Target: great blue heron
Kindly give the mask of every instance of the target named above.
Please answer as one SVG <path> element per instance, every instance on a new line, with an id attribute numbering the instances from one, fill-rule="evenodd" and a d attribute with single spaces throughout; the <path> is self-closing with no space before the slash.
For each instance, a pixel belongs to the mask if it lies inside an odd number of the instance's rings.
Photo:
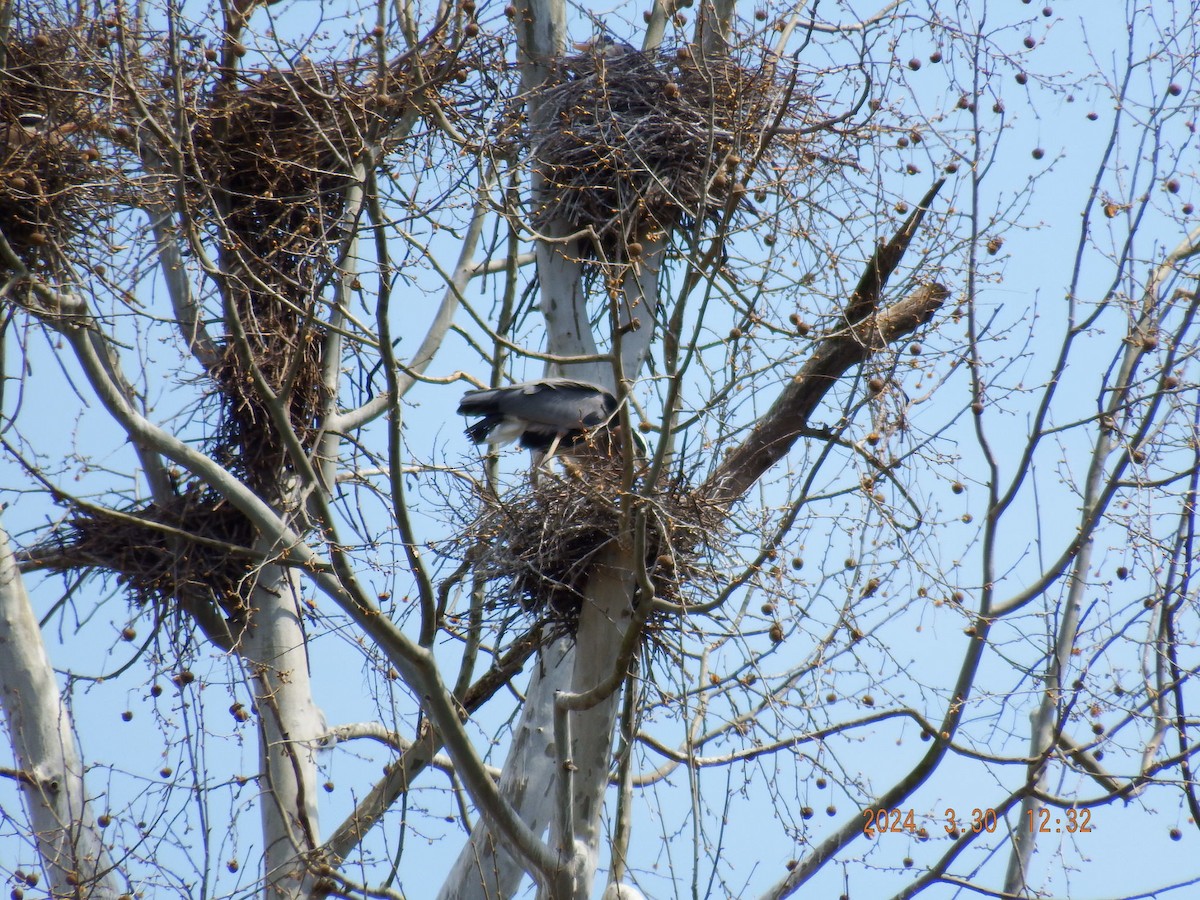
<path id="1" fill-rule="evenodd" d="M 44 113 L 36 111 L 23 111 L 16 114 L 15 120 L 0 125 L 0 153 L 13 152 L 29 147 L 40 147 L 44 150 L 62 150 L 68 147 L 65 136 L 77 131 L 78 125 L 73 122 L 68 122 L 52 127 L 50 121 Z"/>
<path id="2" fill-rule="evenodd" d="M 618 427 L 618 400 L 609 390 L 590 382 L 560 377 L 550 377 L 498 388 L 468 391 L 462 398 L 457 410 L 460 415 L 482 418 L 466 428 L 466 433 L 474 442 L 501 445 L 514 441 L 535 452 L 535 473 L 541 462 L 558 452 L 582 461 L 587 456 L 618 454 L 620 445 L 612 439 Z M 640 455 L 645 455 L 644 439 L 635 432 L 635 446 Z"/>
<path id="3" fill-rule="evenodd" d="M 605 33 L 603 33 L 586 42 L 573 42 L 573 48 L 583 54 L 599 58 L 612 58 L 638 52 L 636 48 L 626 42 Z"/>

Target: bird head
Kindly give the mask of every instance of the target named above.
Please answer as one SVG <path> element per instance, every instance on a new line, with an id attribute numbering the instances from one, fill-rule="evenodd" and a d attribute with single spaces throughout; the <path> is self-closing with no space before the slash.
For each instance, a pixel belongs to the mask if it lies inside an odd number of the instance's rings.
<path id="1" fill-rule="evenodd" d="M 602 58 L 612 58 L 631 53 L 637 52 L 634 47 L 607 34 L 603 33 L 586 42 L 575 42 L 572 46 L 580 53 Z"/>
<path id="2" fill-rule="evenodd" d="M 25 111 L 18 113 L 17 118 L 18 124 L 28 132 L 33 133 L 41 129 L 45 125 L 46 117 L 43 113 L 32 111 Z"/>

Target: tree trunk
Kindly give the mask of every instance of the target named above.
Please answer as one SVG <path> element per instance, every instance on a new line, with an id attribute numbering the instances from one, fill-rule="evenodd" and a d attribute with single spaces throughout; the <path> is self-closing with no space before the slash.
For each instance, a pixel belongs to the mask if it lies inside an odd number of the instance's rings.
<path id="1" fill-rule="evenodd" d="M 613 756 L 612 749 L 620 691 L 618 687 L 589 709 L 569 713 L 571 759 L 559 761 L 559 768 L 571 771 L 570 834 L 563 810 L 554 818 L 551 842 L 570 863 L 574 873 L 574 900 L 591 898 L 602 836 L 601 821 Z M 610 679 L 622 641 L 631 624 L 636 571 L 630 554 L 618 548 L 603 554 L 587 584 L 575 644 L 572 693 L 585 694 Z M 565 900 L 543 889 L 542 900 Z"/>
<path id="2" fill-rule="evenodd" d="M 30 601 L 11 551 L 7 533 L 0 529 L 0 698 L 18 768 L 17 775 L 52 897 L 84 896 L 98 900 L 110 900 L 121 893 L 111 861 L 104 846 L 85 787 L 84 769 L 76 743 L 70 710 L 63 701 Z"/>
<path id="3" fill-rule="evenodd" d="M 295 570 L 269 565 L 262 569 L 252 597 L 253 609 L 239 650 L 254 687 L 260 738 L 261 813 L 265 848 L 264 867 L 268 898 L 297 898 L 309 895 L 313 879 L 307 864 L 319 843 L 316 753 L 318 739 L 327 732 L 326 721 L 312 699 L 305 635 L 300 613 L 302 593 Z"/>
<path id="4" fill-rule="evenodd" d="M 568 638 L 560 638 L 542 650 L 527 692 L 525 704 L 499 782 L 500 792 L 535 833 L 541 835 L 552 817 L 556 767 L 553 745 L 553 698 L 557 692 L 568 687 L 572 680 L 573 642 Z M 438 896 L 440 900 L 500 900 L 514 895 L 525 873 L 520 861 L 498 844 L 490 828 L 482 820 L 478 822 Z"/>
<path id="5" fill-rule="evenodd" d="M 553 810 L 563 762 L 554 751 L 553 723 L 556 693 L 587 691 L 608 676 L 628 621 L 633 588 L 631 568 L 611 565 L 612 559 L 590 578 L 577 635 L 543 649 L 504 768 L 499 789 L 524 822 L 540 835 L 549 823 L 563 859 L 573 863 L 575 896 L 589 897 L 599 855 L 600 819 L 608 776 L 618 691 L 588 711 L 570 714 L 571 743 L 573 834 L 564 833 L 564 812 Z M 541 299 L 550 353 L 560 356 L 597 355 L 600 351 L 591 323 L 578 241 L 564 241 L 574 230 L 570 223 L 555 220 L 545 227 L 546 240 L 535 246 Z M 479 823 L 439 896 L 444 900 L 496 900 L 512 896 L 522 879 L 520 868 Z M 613 323 L 617 330 L 628 327 L 621 348 L 622 377 L 633 380 L 648 353 L 657 309 L 657 276 L 662 257 L 662 244 L 656 241 L 646 262 L 624 280 L 624 304 Z M 565 4 L 560 0 L 521 0 L 516 18 L 524 88 L 529 91 L 545 80 L 549 61 L 561 54 L 565 45 Z M 618 389 L 613 363 L 599 360 L 549 368 L 548 374 L 563 374 Z M 534 199 L 541 195 L 542 181 L 535 169 L 530 190 Z M 543 113 L 536 106 L 527 111 L 533 122 Z M 541 885 L 541 896 L 556 896 L 552 887 Z"/>

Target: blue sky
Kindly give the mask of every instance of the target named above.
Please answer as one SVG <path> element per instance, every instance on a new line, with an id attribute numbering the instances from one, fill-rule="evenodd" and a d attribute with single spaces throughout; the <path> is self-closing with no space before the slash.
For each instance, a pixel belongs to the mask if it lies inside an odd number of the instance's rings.
<path id="1" fill-rule="evenodd" d="M 820 231 L 790 235 L 774 194 L 731 247 L 769 287 L 762 306 L 781 323 L 792 308 L 818 324 L 878 237 L 886 236 L 944 166 L 958 160 L 919 251 L 962 301 L 967 234 L 976 222 L 979 275 L 974 301 L 991 388 L 983 426 L 1008 478 L 1065 326 L 1067 289 L 1077 268 L 1080 309 L 1099 301 L 1115 277 L 1109 255 L 1124 245 L 1132 217 L 1145 210 L 1119 291 L 1133 292 L 1150 265 L 1197 223 L 1183 205 L 1195 202 L 1196 27 L 1170 5 L 1052 3 L 1006 3 L 902 3 L 903 25 L 866 33 L 864 51 L 881 109 L 860 145 L 852 172 L 815 179 L 804 209 Z M 855 648 L 838 643 L 770 714 L 780 731 L 793 733 L 909 704 L 940 717 L 966 642 L 967 614 L 946 600 L 960 588 L 969 607 L 981 584 L 979 543 L 970 525 L 985 514 L 986 477 L 972 423 L 964 368 L 968 320 L 951 318 L 920 338 L 921 354 L 902 356 L 894 371 L 909 426 L 890 437 L 898 454 L 911 454 L 904 497 L 885 487 L 891 518 L 848 489 L 863 475 L 861 459 L 840 450 L 826 460 L 811 489 L 818 497 L 780 551 L 805 563 L 738 596 L 762 632 L 771 617 L 753 612 L 765 601 L 783 609 L 788 639 L 774 650 L 762 637 L 723 637 L 722 620 L 701 623 L 716 672 L 734 669 L 752 654 L 764 680 L 815 655 L 870 577 L 881 577 L 884 588 L 851 608 L 867 639 Z M 170 661 L 139 660 L 123 677 L 71 684 L 72 707 L 91 769 L 89 785 L 119 814 L 114 825 L 128 842 L 137 819 L 168 813 L 138 855 L 185 860 L 222 892 L 238 893 L 255 879 L 257 820 L 253 790 L 235 781 L 258 766 L 253 729 L 235 724 L 226 708 L 246 696 L 236 662 L 201 648 L 194 664 L 202 679 L 181 691 L 169 684 Z M 911 722 L 893 720 L 741 766 L 700 770 L 701 850 L 696 850 L 686 772 L 640 792 L 634 871 L 648 897 L 756 895 L 834 828 L 854 817 L 926 750 Z M 1039 845 L 1033 879 L 1053 896 L 1101 900 L 1197 877 L 1194 833 L 1177 789 L 1157 786 L 1131 802 L 1095 809 L 1089 835 L 1054 835 Z M 947 849 L 943 812 L 992 808 L 1023 779 L 1022 767 L 951 758 L 906 804 L 934 837 L 923 843 L 901 834 L 857 841 L 801 891 L 806 896 L 890 897 Z M 76 399 L 71 368 L 44 338 L 32 333 L 19 429 L 62 460 L 62 481 L 82 493 L 124 489 L 131 454 L 94 402 Z M 1132 622 L 1103 658 L 1081 657 L 1089 702 L 1110 701 L 1114 684 L 1137 689 L 1149 617 L 1138 609 L 1155 584 L 1152 541 L 1131 542 L 1116 525 L 1099 537 L 1085 625 L 1091 645 Z M 1056 587 L 1043 602 L 997 627 L 960 740 L 975 751 L 1021 754 L 1038 685 L 1021 670 L 1038 667 L 1063 594 Z M 1075 528 L 1078 489 L 1092 430 L 1056 435 L 1000 530 L 1000 596 L 1015 593 L 1052 559 Z M 320 606 L 311 649 L 317 696 L 331 723 L 388 718 L 412 732 L 413 701 L 358 644 L 337 611 Z M 46 635 L 56 662 L 93 675 L 117 671 L 138 647 L 117 638 L 132 617 L 141 636 L 151 628 L 121 597 L 91 584 Z M 738 355 L 722 343 L 734 319 L 719 307 L 701 334 L 710 345 L 685 401 L 699 408 L 732 359 L 764 370 L 741 381 L 731 410 L 744 423 L 769 405 L 783 376 L 765 365 L 804 351 L 788 336 L 768 334 Z M 411 898 L 425 897 L 462 842 L 445 776 L 429 772 L 412 793 L 401 883 Z M 418 386 L 404 403 L 410 459 L 471 469 L 479 463 L 452 412 L 459 386 Z M 1095 410 L 1098 381 L 1125 332 L 1117 307 L 1100 317 L 1067 371 L 1051 421 L 1062 426 Z M 350 744 L 323 756 L 331 787 L 322 810 L 323 828 L 337 824 L 376 777 L 386 753 Z M 800 58 L 805 71 L 832 70 L 812 90 L 830 110 L 848 104 L 861 83 L 858 40 L 819 35 Z M 379 543 L 358 553 L 369 585 L 393 595 L 398 618 L 410 587 L 382 506 L 369 500 L 365 529 Z M 178 348 L 154 331 L 130 337 L 125 359 L 149 358 L 139 375 L 163 421 L 182 412 L 189 400 L 161 376 L 174 366 Z M 437 550 L 463 525 L 467 501 L 445 480 L 414 478 L 411 494 L 423 537 Z M 23 540 L 58 514 L 7 456 L 0 461 L 6 528 Z M 439 296 L 438 277 L 415 259 L 399 282 L 407 294 L 394 319 L 401 355 L 415 346 Z M 823 448 L 800 446 L 756 496 L 771 523 Z M 1007 856 L 998 838 L 966 852 L 952 871 L 998 888 Z M 1133 67 L 1109 169 L 1096 177 L 1117 112 L 1111 92 L 1126 70 L 1126 15 L 1136 8 Z M 452 338 L 429 374 L 486 376 L 486 366 L 462 339 Z M 212 784 L 207 844 L 184 826 L 197 770 Z M 1168 498 L 1134 492 L 1132 517 L 1161 535 L 1176 507 Z M 1136 764 L 1147 726 L 1134 722 L 1107 755 L 1118 774 Z M 612 31 L 637 38 L 640 6 L 595 11 Z M 415 165 L 407 175 L 428 195 L 453 182 L 454 169 Z M 29 865 L 30 852 L 0 820 L 0 866 Z M 659 709 L 644 727 L 672 746 L 681 739 L 678 712 Z M 821 4 L 818 13 L 839 24 L 865 19 L 877 10 L 860 4 Z M 700 671 L 692 664 L 655 673 L 663 690 L 694 688 Z M 383 858 L 397 852 L 399 809 L 366 846 Z M 499 731 L 514 705 L 507 700 L 475 721 L 481 745 Z M 730 539 L 733 560 L 753 555 L 763 526 Z M 1062 795 L 1097 796 L 1095 784 L 1073 776 L 1050 787 Z M 61 581 L 35 582 L 38 610 L 47 612 L 62 593 Z M 647 377 L 635 393 L 652 417 L 661 403 L 661 387 Z M 498 279 L 474 284 L 467 298 L 487 313 Z M 432 239 L 435 258 L 449 266 L 457 245 L 445 234 Z M 892 521 L 920 513 L 929 527 L 907 535 Z M 501 463 L 514 481 L 523 477 L 524 456 L 512 452 Z M 329 8 L 328 27 L 336 34 L 359 19 Z M 274 12 L 291 27 L 310 5 L 300 2 Z M 482 15 L 485 27 L 506 40 L 499 7 Z M 860 441 L 873 426 L 864 408 L 848 434 Z M 707 728 L 736 712 L 732 703 L 711 708 Z M 1093 195 L 1098 203 L 1081 242 L 1081 212 Z M 592 26 L 576 13 L 571 37 L 586 40 Z M 188 737 L 202 728 L 217 736 L 200 751 Z M 719 428 L 702 421 L 688 438 L 717 437 Z M 143 302 L 162 306 L 161 290 L 146 281 Z M 11 785 L 0 782 L 0 808 L 15 806 Z M 538 375 L 540 362 L 513 366 L 517 378 Z M 1105 706 L 1100 721 L 1117 722 L 1119 700 Z M 857 386 L 847 383 L 834 400 L 852 403 Z M 820 415 L 830 425 L 842 414 L 832 401 Z M 925 897 L 968 896 L 943 885 Z M 4 413 L 14 415 L 19 397 L 9 388 Z M 705 754 L 746 746 L 734 737 Z M 1118 564 L 1131 566 L 1134 578 L 1114 580 Z M 186 894 L 166 883 L 147 895 Z M 523 336 L 536 343 L 539 329 L 533 317 Z M 649 751 L 638 762 L 647 770 L 661 762 Z M 411 232 L 424 241 L 428 225 L 414 220 Z M 1173 19 L 1180 38 L 1160 41 Z M 915 128 L 924 139 L 897 146 Z M 968 174 L 977 149 L 977 184 Z"/>

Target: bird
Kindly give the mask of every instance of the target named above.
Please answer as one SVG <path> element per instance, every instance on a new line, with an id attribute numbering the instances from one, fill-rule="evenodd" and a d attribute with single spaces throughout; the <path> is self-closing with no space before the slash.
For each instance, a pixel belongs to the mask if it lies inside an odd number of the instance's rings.
<path id="1" fill-rule="evenodd" d="M 599 58 L 606 58 L 610 59 L 632 53 L 638 52 L 635 47 L 606 33 L 602 33 L 587 42 L 573 42 L 573 48 L 583 54 Z"/>
<path id="2" fill-rule="evenodd" d="M 535 470 L 558 451 L 581 462 L 598 455 L 605 457 L 619 452 L 620 443 L 612 439 L 618 430 L 617 414 L 620 403 L 612 392 L 591 382 L 561 377 L 549 377 L 496 388 L 467 391 L 458 405 L 458 415 L 480 418 L 465 429 L 467 436 L 476 444 L 488 443 L 497 446 L 515 441 L 535 454 Z M 647 455 L 644 440 L 635 430 L 635 449 L 643 456 Z"/>
<path id="3" fill-rule="evenodd" d="M 15 117 L 15 122 L 0 125 L 0 150 L 5 156 L 28 146 L 37 140 L 40 128 L 44 123 L 45 118 L 42 114 L 34 112 L 20 112 Z"/>
<path id="4" fill-rule="evenodd" d="M 42 113 L 34 111 L 26 111 L 18 114 L 17 119 L 20 126 L 32 135 L 42 128 L 46 121 L 46 116 Z"/>
<path id="5" fill-rule="evenodd" d="M 69 145 L 65 137 L 79 129 L 75 122 L 67 122 L 57 126 L 53 126 L 46 114 L 38 111 L 20 111 L 8 122 L 0 124 L 0 157 L 6 158 L 18 152 L 28 150 L 36 150 L 42 153 L 69 150 Z"/>

